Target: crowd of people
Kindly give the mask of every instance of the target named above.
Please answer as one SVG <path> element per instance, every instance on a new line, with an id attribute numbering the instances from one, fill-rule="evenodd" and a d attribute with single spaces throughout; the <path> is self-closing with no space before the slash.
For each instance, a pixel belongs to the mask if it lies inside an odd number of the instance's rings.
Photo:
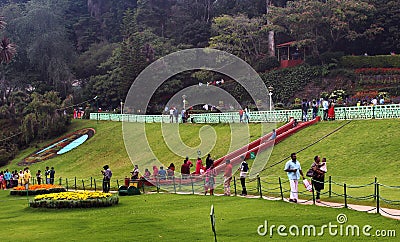
<path id="1" fill-rule="evenodd" d="M 5 171 L 1 171 L 0 174 L 0 189 L 10 189 L 19 186 L 25 186 L 28 190 L 28 187 L 31 182 L 32 175 L 30 169 L 29 171 L 29 167 L 25 167 L 24 169 L 19 171 L 15 170 L 10 172 L 7 168 Z M 43 181 L 47 184 L 54 184 L 54 181 L 55 171 L 53 166 L 50 170 L 47 166 L 44 175 L 45 181 Z M 42 184 L 43 179 L 41 170 L 38 170 L 35 175 L 37 184 Z"/>

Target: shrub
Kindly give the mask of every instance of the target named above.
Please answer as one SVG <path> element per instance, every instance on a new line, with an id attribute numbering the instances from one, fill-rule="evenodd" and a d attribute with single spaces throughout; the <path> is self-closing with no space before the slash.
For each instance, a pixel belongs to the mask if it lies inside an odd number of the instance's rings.
<path id="1" fill-rule="evenodd" d="M 34 199 L 29 202 L 30 207 L 39 208 L 80 208 L 103 207 L 111 206 L 119 203 L 119 197 L 116 195 L 112 195 L 111 193 L 93 192 L 83 191 L 85 192 L 63 192 L 55 194 L 38 195 Z"/>
<path id="2" fill-rule="evenodd" d="M 400 68 L 359 68 L 353 71 L 357 74 L 372 75 L 387 75 L 400 74 Z"/>
<path id="3" fill-rule="evenodd" d="M 255 62 L 254 67 L 257 72 L 263 72 L 277 68 L 281 65 L 275 56 L 266 56 L 260 59 Z"/>
<path id="4" fill-rule="evenodd" d="M 373 68 L 371 67 L 378 68 L 400 68 L 400 55 L 394 55 L 396 56 L 388 55 L 379 55 L 377 56 L 346 56 L 342 57 L 340 61 L 340 65 L 345 68 L 354 68 L 352 69 L 361 68 Z"/>
<path id="5" fill-rule="evenodd" d="M 46 194 L 55 193 L 66 192 L 65 188 L 61 186 L 48 184 L 43 184 L 39 185 L 32 185 L 28 187 L 28 191 L 26 190 L 24 186 L 19 186 L 10 191 L 10 195 L 16 195 L 23 196 L 30 195 L 28 196 L 35 195 Z"/>

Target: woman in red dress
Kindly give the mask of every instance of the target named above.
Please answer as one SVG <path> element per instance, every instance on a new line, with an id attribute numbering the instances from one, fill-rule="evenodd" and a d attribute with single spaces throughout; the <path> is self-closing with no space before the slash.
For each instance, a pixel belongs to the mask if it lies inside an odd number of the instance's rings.
<path id="1" fill-rule="evenodd" d="M 331 101 L 328 107 L 328 120 L 335 120 L 335 116 L 334 103 L 332 102 Z"/>

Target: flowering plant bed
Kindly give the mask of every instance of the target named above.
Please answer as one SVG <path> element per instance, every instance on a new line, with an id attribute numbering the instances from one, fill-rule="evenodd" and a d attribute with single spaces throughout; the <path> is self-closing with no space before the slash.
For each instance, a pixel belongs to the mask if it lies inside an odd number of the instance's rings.
<path id="1" fill-rule="evenodd" d="M 83 191 L 78 192 L 67 192 L 55 193 L 51 194 L 37 195 L 33 200 L 29 202 L 30 207 L 39 208 L 80 208 L 103 207 L 111 206 L 119 203 L 119 197 L 110 193 L 95 192 Z"/>
<path id="2" fill-rule="evenodd" d="M 46 184 L 43 184 L 39 185 L 30 185 L 28 188 L 28 192 L 25 187 L 26 186 L 19 186 L 14 188 L 10 191 L 10 195 L 21 195 L 19 196 L 31 195 L 48 194 L 53 193 L 66 192 L 66 189 L 63 187 L 58 185 Z"/>

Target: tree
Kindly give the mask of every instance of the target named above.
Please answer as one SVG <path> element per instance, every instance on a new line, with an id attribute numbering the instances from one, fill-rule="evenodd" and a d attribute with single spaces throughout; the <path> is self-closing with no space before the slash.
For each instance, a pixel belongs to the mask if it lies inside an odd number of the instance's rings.
<path id="1" fill-rule="evenodd" d="M 0 59 L 1 71 L 1 75 L 0 84 L 1 82 L 0 91 L 0 106 L 6 103 L 7 103 L 7 99 L 11 92 L 11 91 L 8 84 L 7 85 L 6 74 L 6 64 L 10 63 L 16 52 L 16 48 L 15 44 L 11 43 L 10 41 L 7 37 L 3 37 L 0 44 Z M 6 24 L 3 19 L 3 17 L 0 17 L 0 29 L 4 28 Z"/>
<path id="2" fill-rule="evenodd" d="M 330 0 L 323 1 L 315 0 L 300 0 L 298 1 L 289 1 L 285 8 L 271 6 L 268 16 L 275 28 L 287 34 L 294 39 L 299 47 L 306 46 L 311 46 L 313 56 L 318 56 L 321 51 L 335 49 L 340 40 L 344 39 L 353 40 L 374 32 L 379 32 L 380 28 L 371 24 L 365 29 L 359 29 L 358 26 L 366 21 L 368 15 L 375 11 L 374 6 L 365 1 L 342 0 L 344 1 Z"/>
<path id="3" fill-rule="evenodd" d="M 266 51 L 267 45 L 266 31 L 262 28 L 266 22 L 261 18 L 256 17 L 251 19 L 242 14 L 234 16 L 226 15 L 214 18 L 212 26 L 212 30 L 214 34 L 210 39 L 210 47 L 226 51 L 232 54 L 236 55 L 250 63 L 264 55 Z"/>

